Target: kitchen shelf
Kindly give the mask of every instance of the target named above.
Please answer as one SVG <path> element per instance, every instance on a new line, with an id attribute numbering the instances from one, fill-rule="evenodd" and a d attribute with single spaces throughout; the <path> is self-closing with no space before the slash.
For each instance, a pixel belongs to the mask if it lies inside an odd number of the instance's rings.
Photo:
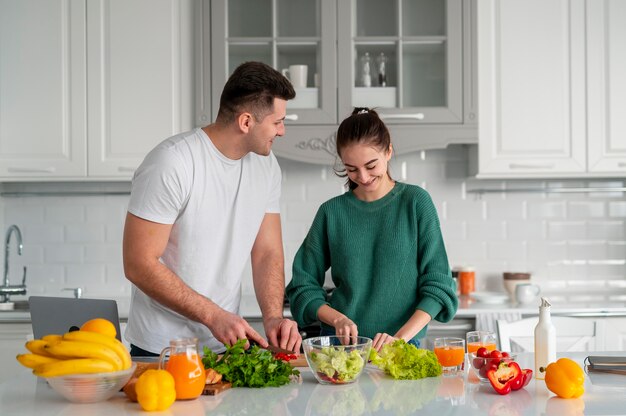
<path id="1" fill-rule="evenodd" d="M 564 187 L 560 188 L 514 188 L 506 189 L 484 188 L 468 189 L 466 193 L 473 193 L 481 195 L 488 193 L 595 193 L 626 192 L 626 187 Z"/>

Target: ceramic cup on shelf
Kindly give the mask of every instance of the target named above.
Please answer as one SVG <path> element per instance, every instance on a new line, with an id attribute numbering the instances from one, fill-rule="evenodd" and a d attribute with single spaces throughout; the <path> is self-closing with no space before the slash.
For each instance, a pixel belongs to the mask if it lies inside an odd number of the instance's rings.
<path id="1" fill-rule="evenodd" d="M 539 286 L 533 284 L 527 283 L 522 284 L 518 284 L 515 289 L 515 298 L 518 303 L 523 304 L 529 303 L 536 299 L 538 295 L 539 295 L 541 291 Z"/>
<path id="2" fill-rule="evenodd" d="M 291 82 L 294 88 L 306 88 L 307 84 L 308 70 L 308 65 L 291 65 L 286 69 L 282 69 L 282 74 L 288 78 Z"/>
<path id="3" fill-rule="evenodd" d="M 516 299 L 516 286 L 522 284 L 529 284 L 531 279 L 530 273 L 514 272 L 503 272 L 503 284 L 511 299 L 514 300 Z"/>

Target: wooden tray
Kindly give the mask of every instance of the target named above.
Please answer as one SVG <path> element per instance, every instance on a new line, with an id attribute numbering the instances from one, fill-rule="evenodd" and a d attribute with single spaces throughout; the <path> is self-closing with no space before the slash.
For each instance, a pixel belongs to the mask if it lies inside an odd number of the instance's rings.
<path id="1" fill-rule="evenodd" d="M 205 385 L 204 389 L 203 390 L 202 395 L 205 395 L 214 396 L 232 387 L 232 383 L 224 381 L 217 382 L 219 383 Z"/>

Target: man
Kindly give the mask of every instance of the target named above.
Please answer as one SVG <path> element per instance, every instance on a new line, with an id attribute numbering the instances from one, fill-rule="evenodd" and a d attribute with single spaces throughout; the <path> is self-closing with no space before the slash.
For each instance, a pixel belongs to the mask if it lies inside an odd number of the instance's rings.
<path id="1" fill-rule="evenodd" d="M 257 62 L 248 62 L 239 66 L 227 81 L 221 96 L 218 116 L 213 124 L 171 137 L 152 150 L 135 173 L 124 232 L 123 245 L 124 270 L 127 278 L 133 283 L 131 304 L 125 337 L 131 344 L 131 356 L 158 354 L 174 338 L 198 338 L 200 345 L 219 351 L 241 339 L 253 340 L 265 348 L 269 343 L 238 315 L 242 277 L 248 258 L 251 258 L 254 287 L 263 317 L 264 328 L 270 344 L 291 350 L 299 350 L 301 342 L 296 323 L 283 317 L 284 265 L 279 208 L 281 171 L 271 149 L 274 138 L 283 135 L 287 100 L 295 97 L 294 89 L 286 78 L 267 65 Z"/>

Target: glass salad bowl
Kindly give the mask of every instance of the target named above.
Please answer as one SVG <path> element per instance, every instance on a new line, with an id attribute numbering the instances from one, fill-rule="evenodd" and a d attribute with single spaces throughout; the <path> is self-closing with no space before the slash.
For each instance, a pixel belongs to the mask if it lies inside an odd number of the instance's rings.
<path id="1" fill-rule="evenodd" d="M 361 374 L 368 360 L 370 351 L 372 344 L 372 339 L 360 336 L 347 338 L 339 336 L 320 336 L 303 340 L 303 348 L 307 362 L 312 371 L 319 383 L 324 384 L 345 384 L 355 382 Z"/>

